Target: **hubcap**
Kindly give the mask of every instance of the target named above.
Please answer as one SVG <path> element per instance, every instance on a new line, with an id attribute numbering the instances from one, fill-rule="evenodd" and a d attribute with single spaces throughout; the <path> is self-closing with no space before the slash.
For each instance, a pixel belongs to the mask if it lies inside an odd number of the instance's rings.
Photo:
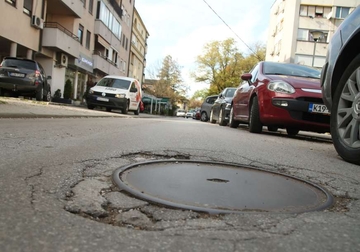
<path id="1" fill-rule="evenodd" d="M 353 72 L 353 73 L 346 82 L 341 94 L 339 102 L 337 109 L 336 114 L 337 129 L 340 137 L 348 147 L 353 148 L 360 148 L 360 67 Z"/>

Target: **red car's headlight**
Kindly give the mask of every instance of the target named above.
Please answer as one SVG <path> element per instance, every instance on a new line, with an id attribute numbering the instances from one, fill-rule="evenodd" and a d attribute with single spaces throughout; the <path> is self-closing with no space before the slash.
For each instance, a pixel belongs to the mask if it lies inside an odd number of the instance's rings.
<path id="1" fill-rule="evenodd" d="M 283 81 L 271 81 L 267 86 L 268 90 L 273 91 L 278 93 L 291 94 L 295 93 L 295 89 L 288 83 Z"/>

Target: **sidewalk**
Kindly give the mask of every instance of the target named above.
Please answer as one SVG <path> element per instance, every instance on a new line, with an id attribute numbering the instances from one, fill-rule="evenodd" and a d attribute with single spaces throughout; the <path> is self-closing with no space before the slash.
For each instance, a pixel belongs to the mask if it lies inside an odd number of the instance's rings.
<path id="1" fill-rule="evenodd" d="M 95 110 L 90 110 L 85 107 L 81 105 L 73 105 L 39 101 L 29 100 L 14 98 L 4 97 L 0 97 L 0 118 L 50 118 L 73 117 L 128 117 L 132 114 L 126 115 L 119 113 L 114 113 L 93 109 Z"/>

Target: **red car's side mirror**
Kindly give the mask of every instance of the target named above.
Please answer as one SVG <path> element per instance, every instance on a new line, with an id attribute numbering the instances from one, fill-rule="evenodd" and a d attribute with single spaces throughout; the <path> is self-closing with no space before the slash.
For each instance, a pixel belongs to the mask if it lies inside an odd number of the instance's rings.
<path id="1" fill-rule="evenodd" d="M 252 74 L 250 73 L 246 73 L 242 75 L 241 74 L 241 79 L 247 81 L 247 80 L 251 80 L 252 76 Z"/>

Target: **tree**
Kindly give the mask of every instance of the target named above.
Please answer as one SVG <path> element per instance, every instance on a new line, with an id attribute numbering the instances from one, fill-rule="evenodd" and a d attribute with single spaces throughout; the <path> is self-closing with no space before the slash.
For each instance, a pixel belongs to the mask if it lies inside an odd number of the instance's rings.
<path id="1" fill-rule="evenodd" d="M 237 86 L 240 81 L 241 69 L 241 62 L 244 57 L 243 57 L 242 53 L 240 53 L 235 45 L 235 40 L 231 38 L 223 41 L 214 41 L 209 43 L 205 45 L 204 50 L 204 54 L 197 57 L 196 63 L 198 64 L 197 74 L 193 74 L 193 76 L 197 82 L 204 82 L 210 84 L 209 92 L 208 95 L 220 93 L 224 88 L 229 87 Z"/>
<path id="2" fill-rule="evenodd" d="M 251 53 L 248 56 L 244 58 L 242 62 L 241 67 L 244 73 L 248 73 L 259 61 L 263 61 L 265 60 L 266 52 L 266 46 L 260 43 L 256 43 L 253 48 Z"/>
<path id="3" fill-rule="evenodd" d="M 203 89 L 195 91 L 191 99 L 199 99 L 203 100 L 208 96 L 209 90 L 207 89 Z"/>
<path id="4" fill-rule="evenodd" d="M 188 101 L 187 105 L 189 109 L 190 108 L 194 109 L 200 107 L 201 107 L 201 106 L 203 102 L 204 101 L 200 99 L 196 99 L 192 98 Z"/>
<path id="5" fill-rule="evenodd" d="M 72 95 L 72 83 L 70 79 L 68 79 L 65 84 L 64 90 L 64 94 L 63 94 L 65 99 L 70 99 Z"/>
<path id="6" fill-rule="evenodd" d="M 181 68 L 177 61 L 173 59 L 169 54 L 163 59 L 161 68 L 159 70 L 157 76 L 157 80 L 154 86 L 154 95 L 160 97 L 166 97 L 170 98 L 171 103 L 174 104 L 185 99 L 185 95 L 187 91 L 188 87 L 183 83 L 181 75 Z"/>
<path id="7" fill-rule="evenodd" d="M 218 94 L 227 87 L 237 87 L 241 80 L 241 74 L 248 72 L 253 68 L 256 63 L 265 59 L 265 47 L 259 43 L 256 44 L 249 55 L 245 57 L 237 48 L 235 45 L 235 40 L 231 38 L 223 41 L 214 41 L 205 45 L 203 54 L 197 57 L 197 73 L 193 73 L 192 75 L 197 82 L 204 82 L 210 85 L 207 95 Z"/>

